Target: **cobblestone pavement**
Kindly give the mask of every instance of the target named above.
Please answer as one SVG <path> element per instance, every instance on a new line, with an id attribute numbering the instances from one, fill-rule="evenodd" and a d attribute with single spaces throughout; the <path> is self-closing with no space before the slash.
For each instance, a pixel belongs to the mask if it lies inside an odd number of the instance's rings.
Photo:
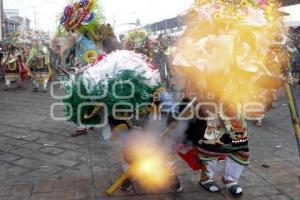
<path id="1" fill-rule="evenodd" d="M 112 198 L 106 197 L 104 191 L 121 173 L 119 152 L 116 144 L 109 144 L 103 145 L 98 138 L 97 130 L 91 131 L 89 135 L 76 138 L 68 137 L 74 130 L 74 125 L 63 121 L 53 121 L 50 116 L 50 105 L 58 100 L 52 99 L 48 93 L 31 93 L 29 85 L 27 89 L 7 91 L 0 90 L 0 200 L 19 200 L 50 200 L 54 199 L 61 200 L 75 199 L 120 200 L 217 200 L 232 199 L 227 191 L 223 190 L 220 194 L 209 194 L 197 185 L 199 175 L 187 168 L 183 162 L 178 161 L 178 172 L 184 188 L 183 192 L 175 194 L 167 191 L 159 194 L 145 194 L 136 190 L 125 193 L 117 191 Z M 246 170 L 241 180 L 241 184 L 244 188 L 244 196 L 239 199 L 246 200 L 254 199 L 259 200 L 300 200 L 300 159 L 298 155 L 294 134 L 287 106 L 282 96 L 265 120 L 263 128 L 257 128 L 250 125 L 252 160 L 250 167 Z M 62 114 L 62 107 L 57 107 L 57 114 Z M 216 177 L 220 180 L 220 174 Z"/>

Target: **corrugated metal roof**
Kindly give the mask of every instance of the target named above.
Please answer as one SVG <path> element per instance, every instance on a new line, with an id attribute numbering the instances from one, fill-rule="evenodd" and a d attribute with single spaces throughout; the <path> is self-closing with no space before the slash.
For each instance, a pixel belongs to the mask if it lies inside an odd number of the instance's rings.
<path id="1" fill-rule="evenodd" d="M 282 7 L 283 6 L 287 6 L 291 5 L 300 4 L 300 0 L 281 0 Z"/>
<path id="2" fill-rule="evenodd" d="M 167 29 L 171 29 L 177 27 L 183 26 L 184 24 L 184 20 L 186 16 L 179 16 L 172 18 L 163 20 L 155 23 L 144 26 L 144 28 L 148 31 L 154 32 L 157 31 L 161 31 Z M 281 0 L 282 6 L 287 6 L 291 5 L 300 4 L 300 0 Z"/>

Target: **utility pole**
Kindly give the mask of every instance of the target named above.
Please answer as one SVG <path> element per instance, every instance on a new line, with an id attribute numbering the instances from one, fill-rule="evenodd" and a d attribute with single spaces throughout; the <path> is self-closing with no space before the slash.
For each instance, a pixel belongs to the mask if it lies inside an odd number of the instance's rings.
<path id="1" fill-rule="evenodd" d="M 36 7 L 34 4 L 34 6 L 23 8 L 26 9 L 33 9 L 34 13 L 34 30 L 36 33 L 37 29 L 37 16 Z"/>
<path id="2" fill-rule="evenodd" d="M 35 30 L 36 33 L 37 29 L 37 19 L 36 16 L 37 18 L 36 8 L 34 5 L 34 20 Z"/>
<path id="3" fill-rule="evenodd" d="M 116 21 L 117 23 L 115 16 L 115 11 L 113 14 L 113 31 L 116 32 Z"/>
<path id="4" fill-rule="evenodd" d="M 3 39 L 3 24 L 4 20 L 3 7 L 3 0 L 0 0 L 0 41 L 4 40 Z"/>

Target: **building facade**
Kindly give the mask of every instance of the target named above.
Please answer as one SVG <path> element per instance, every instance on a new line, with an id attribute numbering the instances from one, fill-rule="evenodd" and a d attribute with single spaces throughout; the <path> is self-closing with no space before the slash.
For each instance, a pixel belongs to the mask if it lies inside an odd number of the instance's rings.
<path id="1" fill-rule="evenodd" d="M 21 17 L 19 14 L 19 10 L 17 9 L 5 9 L 4 12 L 4 25 L 3 30 L 4 36 L 15 32 L 24 33 L 28 31 L 30 31 L 30 23 L 31 21 L 27 18 Z"/>

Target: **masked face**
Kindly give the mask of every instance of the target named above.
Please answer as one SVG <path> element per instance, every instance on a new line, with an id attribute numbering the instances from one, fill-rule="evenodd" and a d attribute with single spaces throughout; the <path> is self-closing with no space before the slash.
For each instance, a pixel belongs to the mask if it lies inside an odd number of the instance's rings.
<path id="1" fill-rule="evenodd" d="M 79 31 L 75 30 L 71 29 L 73 30 L 68 30 L 68 35 L 69 37 L 73 37 L 73 38 L 76 42 L 80 37 L 82 35 Z"/>
<path id="2" fill-rule="evenodd" d="M 143 38 L 139 37 L 137 37 L 137 39 L 136 37 L 134 41 L 135 47 L 136 48 L 142 48 L 144 42 Z"/>
<path id="3" fill-rule="evenodd" d="M 98 60 L 97 59 L 101 52 L 100 53 L 100 49 L 97 48 L 95 43 L 87 38 L 88 37 L 82 37 L 82 39 L 76 43 L 75 48 L 76 57 L 80 59 L 82 64 L 86 65 L 87 64 L 93 63 Z"/>
<path id="4" fill-rule="evenodd" d="M 92 40 L 91 40 L 78 31 L 74 30 L 69 30 L 68 33 L 69 33 L 67 39 L 66 37 L 65 43 L 62 48 L 62 55 L 63 59 L 68 57 L 72 49 L 75 49 L 76 58 L 78 59 L 80 64 L 82 65 L 86 65 L 95 62 L 100 54 L 102 53 L 101 51 Z"/>

